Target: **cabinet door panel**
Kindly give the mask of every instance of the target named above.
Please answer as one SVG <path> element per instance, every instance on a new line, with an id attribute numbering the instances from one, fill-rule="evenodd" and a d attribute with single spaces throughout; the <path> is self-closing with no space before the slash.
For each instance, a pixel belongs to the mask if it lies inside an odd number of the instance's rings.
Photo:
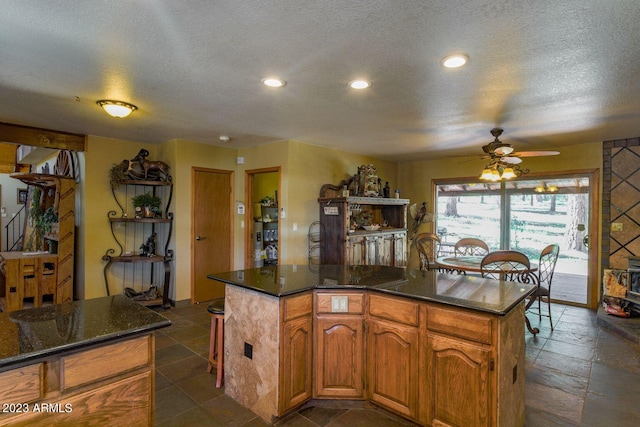
<path id="1" fill-rule="evenodd" d="M 415 376 L 418 371 L 418 329 L 397 324 L 381 321 L 369 320 L 369 328 L 367 349 L 368 355 L 368 377 L 369 399 L 399 413 L 415 419 L 417 414 L 417 381 Z"/>
<path id="2" fill-rule="evenodd" d="M 364 237 L 356 237 L 354 238 L 349 238 L 347 241 L 347 261 L 349 265 L 366 265 L 366 243 Z"/>
<path id="3" fill-rule="evenodd" d="M 393 265 L 392 255 L 394 246 L 394 234 L 384 234 L 379 237 L 379 243 L 378 247 L 379 251 L 378 261 L 378 265 L 391 266 Z"/>
<path id="4" fill-rule="evenodd" d="M 406 233 L 398 233 L 394 235 L 393 248 L 393 266 L 398 267 L 405 267 L 407 262 L 407 252 Z"/>
<path id="5" fill-rule="evenodd" d="M 493 382 L 490 373 L 491 353 L 488 349 L 435 335 L 428 335 L 428 367 L 427 384 L 431 384 L 430 397 L 430 424 L 442 426 L 487 426 L 491 425 L 490 402 L 491 391 Z"/>
<path id="6" fill-rule="evenodd" d="M 286 322 L 283 329 L 281 358 L 282 356 L 281 371 L 281 391 L 282 395 L 280 413 L 281 414 L 311 398 L 312 356 L 312 319 L 310 315 Z"/>
<path id="7" fill-rule="evenodd" d="M 364 323 L 362 317 L 356 316 L 331 316 L 329 317 L 318 317 L 316 325 L 316 362 L 315 391 L 317 397 L 331 397 L 360 398 L 364 397 L 363 374 Z"/>

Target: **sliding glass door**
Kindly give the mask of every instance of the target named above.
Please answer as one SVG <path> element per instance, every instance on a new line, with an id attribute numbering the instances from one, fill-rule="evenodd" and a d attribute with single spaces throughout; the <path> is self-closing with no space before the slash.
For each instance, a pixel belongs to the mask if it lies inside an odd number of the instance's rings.
<path id="1" fill-rule="evenodd" d="M 511 249 L 525 253 L 532 262 L 537 262 L 541 250 L 549 244 L 558 244 L 561 248 L 553 279 L 552 298 L 557 301 L 589 306 L 589 255 L 588 238 L 591 206 L 590 193 L 591 178 L 589 174 L 540 177 L 495 183 L 473 182 L 436 182 L 436 203 L 437 209 L 435 228 L 444 243 L 443 250 L 451 249 L 456 240 L 465 237 L 475 237 L 484 240 L 492 250 Z"/>

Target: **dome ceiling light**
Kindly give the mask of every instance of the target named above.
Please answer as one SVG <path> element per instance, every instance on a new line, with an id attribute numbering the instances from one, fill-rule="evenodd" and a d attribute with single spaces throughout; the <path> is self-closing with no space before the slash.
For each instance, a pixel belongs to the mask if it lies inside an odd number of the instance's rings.
<path id="1" fill-rule="evenodd" d="M 135 105 L 121 101 L 109 100 L 99 100 L 96 104 L 104 109 L 107 113 L 113 117 L 118 118 L 124 118 L 130 115 L 134 111 L 138 109 Z"/>

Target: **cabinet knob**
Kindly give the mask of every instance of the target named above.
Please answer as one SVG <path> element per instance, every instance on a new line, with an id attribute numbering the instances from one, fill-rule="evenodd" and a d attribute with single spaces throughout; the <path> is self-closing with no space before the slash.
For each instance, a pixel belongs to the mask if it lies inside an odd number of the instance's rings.
<path id="1" fill-rule="evenodd" d="M 206 239 L 206 237 L 198 236 L 196 236 L 196 240 L 198 241 Z"/>

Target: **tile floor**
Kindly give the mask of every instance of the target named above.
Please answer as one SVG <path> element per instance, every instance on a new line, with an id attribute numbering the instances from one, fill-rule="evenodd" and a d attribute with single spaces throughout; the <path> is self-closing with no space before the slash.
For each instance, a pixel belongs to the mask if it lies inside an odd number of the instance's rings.
<path id="1" fill-rule="evenodd" d="M 640 417 L 640 347 L 598 326 L 595 312 L 582 308 L 553 304 L 552 308 L 555 329 L 551 332 L 548 319 L 544 317 L 539 323 L 537 316 L 529 315 L 533 325 L 540 325 L 541 332 L 536 337 L 526 332 L 526 426 L 636 426 Z M 251 412 L 223 394 L 223 389 L 215 389 L 215 375 L 206 373 L 210 320 L 205 304 L 166 310 L 162 313 L 173 322 L 172 326 L 157 332 L 156 349 L 156 426 L 264 426 L 268 424 Z M 345 407 L 315 402 L 280 421 L 277 426 L 350 426 L 348 427 L 414 425 L 381 409 Z"/>

